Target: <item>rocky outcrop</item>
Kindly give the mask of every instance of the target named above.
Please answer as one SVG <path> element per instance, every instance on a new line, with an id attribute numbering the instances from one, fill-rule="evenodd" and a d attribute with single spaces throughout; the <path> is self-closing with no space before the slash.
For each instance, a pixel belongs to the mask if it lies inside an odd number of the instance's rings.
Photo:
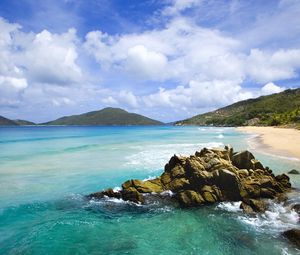
<path id="1" fill-rule="evenodd" d="M 129 180 L 122 184 L 122 188 L 119 192 L 110 189 L 88 195 L 92 198 L 114 197 L 119 198 L 137 203 L 145 203 L 149 195 L 158 196 L 166 191 L 170 191 L 174 194 L 173 199 L 177 201 L 182 207 L 190 207 L 224 201 L 243 201 L 241 208 L 250 213 L 264 211 L 265 205 L 261 199 L 266 198 L 275 198 L 292 188 L 288 176 L 284 174 L 275 176 L 269 168 L 263 166 L 250 151 L 234 152 L 231 147 L 227 146 L 224 148 L 209 149 L 205 148 L 188 157 L 174 155 L 165 166 L 164 171 L 161 176 L 155 179 L 145 181 L 139 180 Z"/>
<path id="2" fill-rule="evenodd" d="M 287 173 L 290 174 L 298 174 L 296 175 L 300 174 L 300 172 L 298 170 L 294 169 L 291 170 Z"/>
<path id="3" fill-rule="evenodd" d="M 287 238 L 288 240 L 294 244 L 299 248 L 300 248 L 300 229 L 292 229 L 285 231 L 283 234 L 283 236 Z"/>

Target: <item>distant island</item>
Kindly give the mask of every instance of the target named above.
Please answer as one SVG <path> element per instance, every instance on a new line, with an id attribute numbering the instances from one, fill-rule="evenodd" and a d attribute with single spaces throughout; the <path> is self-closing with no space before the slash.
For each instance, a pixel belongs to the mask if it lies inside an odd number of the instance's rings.
<path id="1" fill-rule="evenodd" d="M 4 117 L 0 116 L 0 126 L 9 125 L 9 126 L 26 125 L 163 125 L 164 123 L 135 113 L 131 113 L 119 108 L 108 107 L 98 111 L 94 111 L 78 115 L 67 116 L 51 121 L 44 123 L 36 124 L 32 122 L 23 120 L 11 120 Z"/>
<path id="2" fill-rule="evenodd" d="M 122 109 L 117 108 L 108 107 L 98 111 L 94 111 L 78 115 L 66 116 L 50 122 L 42 123 L 45 125 L 161 125 L 165 123 L 134 113 L 130 113 Z"/>
<path id="3" fill-rule="evenodd" d="M 216 110 L 208 113 L 200 114 L 184 120 L 175 122 L 175 125 L 200 125 L 205 126 L 209 125 L 216 126 L 277 126 L 281 125 L 294 126 L 300 126 L 300 88 L 296 89 L 289 89 L 279 93 L 252 99 L 244 100 Z"/>
<path id="4" fill-rule="evenodd" d="M 300 127 L 300 88 L 296 89 L 289 89 L 279 93 L 241 101 L 208 113 L 200 114 L 190 118 L 172 123 L 177 126 L 190 125 L 213 126 L 277 126 Z M 165 123 L 147 117 L 136 113 L 131 113 L 119 108 L 108 107 L 98 111 L 93 111 L 82 114 L 62 117 L 52 121 L 36 124 L 32 122 L 24 120 L 13 120 L 0 116 L 0 126 L 8 125 L 13 126 L 22 125 L 20 126 L 29 125 L 164 125 Z"/>

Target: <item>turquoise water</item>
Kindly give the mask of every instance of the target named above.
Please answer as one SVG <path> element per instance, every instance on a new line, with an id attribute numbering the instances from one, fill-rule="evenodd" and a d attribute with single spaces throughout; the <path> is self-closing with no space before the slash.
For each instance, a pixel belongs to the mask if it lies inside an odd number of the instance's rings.
<path id="1" fill-rule="evenodd" d="M 164 165 L 174 153 L 191 154 L 205 146 L 213 147 L 231 144 L 236 150 L 247 149 L 249 136 L 232 128 L 188 127 L 7 127 L 0 130 L 0 254 L 300 254 L 297 250 L 280 237 L 280 233 L 284 230 L 298 225 L 298 219 L 294 212 L 281 205 L 274 205 L 270 211 L 260 216 L 248 217 L 239 211 L 239 203 L 226 203 L 189 210 L 177 208 L 172 205 L 156 203 L 151 205 L 140 206 L 114 199 L 102 201 L 87 201 L 83 195 L 109 187 L 116 187 L 129 178 L 150 178 L 161 174 Z M 292 168 L 299 168 L 299 161 L 256 152 L 256 156 L 277 173 L 284 172 Z M 292 180 L 294 186 L 300 188 L 300 179 L 295 175 Z M 290 199 L 295 202 L 298 198 L 298 193 L 294 193 Z"/>

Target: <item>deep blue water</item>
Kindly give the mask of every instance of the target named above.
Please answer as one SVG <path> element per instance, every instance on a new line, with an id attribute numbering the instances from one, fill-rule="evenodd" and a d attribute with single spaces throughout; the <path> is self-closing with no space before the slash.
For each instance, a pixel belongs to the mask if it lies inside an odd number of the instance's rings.
<path id="1" fill-rule="evenodd" d="M 273 209 L 261 216 L 249 217 L 240 212 L 238 203 L 233 204 L 227 203 L 188 210 L 180 209 L 170 205 L 157 204 L 145 206 L 139 206 L 113 199 L 99 202 L 85 200 L 83 195 L 109 187 L 116 187 L 129 178 L 147 178 L 159 175 L 162 171 L 165 164 L 174 153 L 191 154 L 204 147 L 213 147 L 231 144 L 236 150 L 247 149 L 249 136 L 232 128 L 188 127 L 162 126 L 164 127 L 12 127 L 0 128 L 0 254 L 297 254 L 297 250 L 286 242 L 280 235 L 282 231 L 298 224 L 295 213 L 282 206 L 274 205 Z M 299 168 L 299 161 L 256 152 L 255 154 L 264 164 L 268 165 L 277 173 L 285 172 L 292 168 Z M 299 187 L 300 179 L 296 175 L 292 180 L 294 186 Z M 298 194 L 292 199 L 298 199 Z"/>

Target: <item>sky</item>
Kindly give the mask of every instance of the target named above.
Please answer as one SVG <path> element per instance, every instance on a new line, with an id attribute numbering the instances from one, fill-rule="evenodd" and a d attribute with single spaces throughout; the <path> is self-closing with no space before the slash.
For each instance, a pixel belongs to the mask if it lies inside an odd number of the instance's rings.
<path id="1" fill-rule="evenodd" d="M 300 88 L 300 0 L 294 0 L 138 0 L 0 0 L 0 115 L 13 119 L 24 119 L 40 123 L 55 119 L 62 116 L 97 110 L 107 107 L 118 107 L 166 122 L 179 120 L 222 107 L 241 100 L 281 92 L 287 88 Z"/>

